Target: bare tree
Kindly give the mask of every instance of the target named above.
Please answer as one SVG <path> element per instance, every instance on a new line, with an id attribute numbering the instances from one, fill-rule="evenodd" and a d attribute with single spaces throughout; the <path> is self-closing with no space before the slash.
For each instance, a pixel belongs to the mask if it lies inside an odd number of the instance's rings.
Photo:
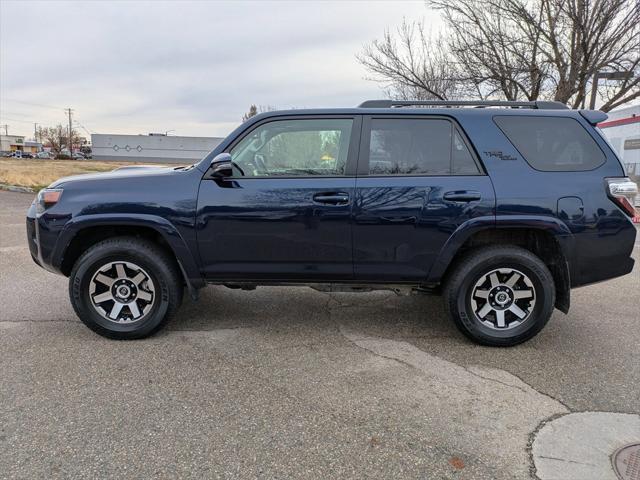
<path id="1" fill-rule="evenodd" d="M 601 109 L 607 111 L 640 96 L 640 2 L 625 0 L 428 0 L 429 4 L 442 13 L 446 28 L 443 34 L 433 39 L 425 34 L 423 24 L 403 24 L 394 36 L 385 31 L 383 39 L 366 46 L 357 59 L 389 90 L 391 96 L 400 97 L 448 99 L 471 97 L 523 100 L 552 99 L 577 107 L 584 106 L 596 72 L 631 72 L 623 79 L 599 84 L 598 94 L 602 101 Z"/>
<path id="2" fill-rule="evenodd" d="M 69 138 L 68 129 L 60 124 L 54 127 L 40 127 L 38 130 L 38 136 L 44 144 L 52 149 L 58 155 L 65 147 L 71 151 L 68 142 Z M 72 130 L 72 141 L 75 145 L 80 143 L 80 136 L 76 130 Z"/>
<path id="3" fill-rule="evenodd" d="M 270 105 L 263 105 L 257 106 L 254 104 L 252 104 L 249 109 L 249 111 L 242 115 L 242 121 L 245 122 L 250 118 L 260 113 L 276 110 L 276 108 Z"/>
<path id="4" fill-rule="evenodd" d="M 243 122 L 247 121 L 250 118 L 258 114 L 257 106 L 254 104 L 252 104 L 249 109 L 249 111 L 244 114 L 243 113 L 242 120 Z"/>
<path id="5" fill-rule="evenodd" d="M 384 85 L 390 95 L 399 99 L 415 99 L 422 100 L 435 99 L 442 100 L 459 95 L 460 84 L 456 64 L 450 61 L 447 48 L 442 39 L 431 35 L 425 31 L 424 25 L 419 22 L 408 23 L 404 21 L 394 34 L 387 30 L 382 39 L 365 46 L 363 52 L 356 57 L 373 75 L 372 79 L 379 81 Z"/>

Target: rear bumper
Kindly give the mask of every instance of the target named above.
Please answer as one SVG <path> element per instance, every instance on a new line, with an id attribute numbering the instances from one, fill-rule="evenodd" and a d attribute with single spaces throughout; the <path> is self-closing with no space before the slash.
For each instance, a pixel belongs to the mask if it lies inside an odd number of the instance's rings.
<path id="1" fill-rule="evenodd" d="M 572 287 L 576 287 L 583 286 L 608 280 L 618 277 L 626 275 L 632 272 L 635 262 L 633 258 L 628 257 L 623 259 L 606 257 L 595 264 L 592 267 L 589 271 L 583 273 L 578 284 L 573 284 Z"/>
<path id="2" fill-rule="evenodd" d="M 584 233 L 575 236 L 575 265 L 571 273 L 571 284 L 572 288 L 608 280 L 628 274 L 633 270 L 635 261 L 632 257 L 637 229 L 629 222 L 630 228 L 625 228 L 612 235 L 604 235 L 596 233 Z"/>

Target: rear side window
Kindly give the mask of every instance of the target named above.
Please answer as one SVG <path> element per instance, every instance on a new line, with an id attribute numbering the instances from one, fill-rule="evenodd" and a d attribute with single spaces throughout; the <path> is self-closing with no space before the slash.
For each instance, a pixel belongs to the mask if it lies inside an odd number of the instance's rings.
<path id="1" fill-rule="evenodd" d="M 454 128 L 454 133 L 452 147 L 452 154 L 451 175 L 476 175 L 480 173 L 478 166 L 477 166 L 469 149 L 457 128 Z"/>
<path id="2" fill-rule="evenodd" d="M 369 175 L 476 175 L 481 173 L 468 147 L 452 122 L 442 119 L 395 119 L 371 119 L 371 126 L 369 156 Z"/>
<path id="3" fill-rule="evenodd" d="M 533 168 L 543 171 L 580 171 L 591 170 L 605 163 L 605 156 L 594 140 L 582 126 L 579 122 L 572 118 L 523 116 L 495 116 L 494 121 L 517 149 L 524 158 Z"/>

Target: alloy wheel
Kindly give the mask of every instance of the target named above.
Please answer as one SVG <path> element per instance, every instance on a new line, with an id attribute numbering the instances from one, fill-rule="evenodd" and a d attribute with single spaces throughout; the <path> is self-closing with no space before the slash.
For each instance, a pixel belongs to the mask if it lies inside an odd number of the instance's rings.
<path id="1" fill-rule="evenodd" d="M 150 312 L 155 296 L 155 285 L 149 274 L 141 267 L 131 262 L 116 261 L 105 264 L 95 272 L 90 281 L 89 288 L 89 295 L 93 308 L 106 320 L 120 324 L 128 324 L 140 321 Z"/>
<path id="2" fill-rule="evenodd" d="M 473 287 L 471 293 L 471 306 L 474 314 L 481 323 L 490 328 L 502 330 L 508 330 L 519 326 L 530 317 L 536 303 L 536 293 L 535 288 L 530 278 L 522 272 L 511 268 L 501 268 L 490 271 L 479 278 Z"/>

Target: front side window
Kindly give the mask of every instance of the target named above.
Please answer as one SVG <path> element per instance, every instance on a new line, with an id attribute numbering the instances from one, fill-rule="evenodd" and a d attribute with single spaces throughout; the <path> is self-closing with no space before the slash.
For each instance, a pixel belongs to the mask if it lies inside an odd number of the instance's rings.
<path id="1" fill-rule="evenodd" d="M 472 155 L 457 129 L 450 121 L 442 119 L 372 119 L 371 126 L 369 157 L 369 175 L 476 175 L 480 173 Z"/>
<path id="2" fill-rule="evenodd" d="M 533 168 L 543 171 L 580 171 L 591 170 L 601 165 L 605 162 L 604 154 L 595 141 L 575 119 L 564 117 L 521 116 L 495 116 L 494 121 L 524 158 Z"/>
<path id="3" fill-rule="evenodd" d="M 300 120 L 277 120 L 259 126 L 240 141 L 230 152 L 234 163 L 240 168 L 234 168 L 234 176 L 335 176 L 344 175 L 348 155 L 353 119 L 302 119 Z"/>

